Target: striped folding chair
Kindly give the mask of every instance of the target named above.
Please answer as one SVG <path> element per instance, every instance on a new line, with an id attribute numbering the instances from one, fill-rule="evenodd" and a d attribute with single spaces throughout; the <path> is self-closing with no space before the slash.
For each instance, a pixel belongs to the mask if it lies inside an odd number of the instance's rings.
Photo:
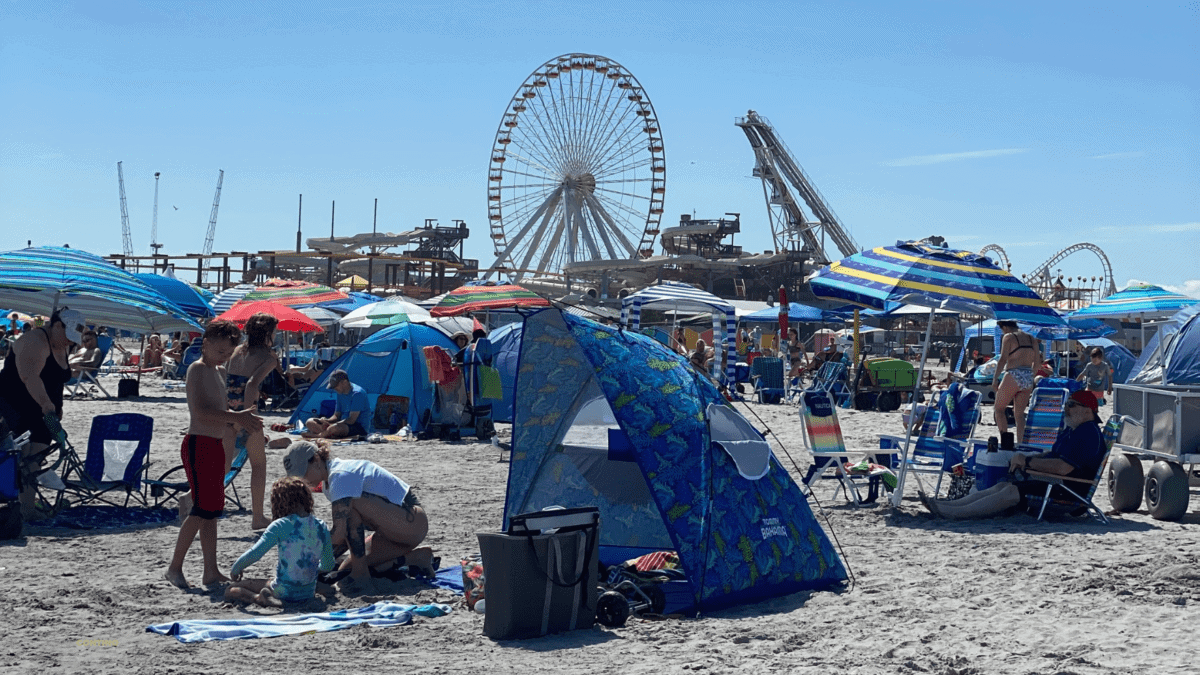
<path id="1" fill-rule="evenodd" d="M 758 403 L 781 403 L 785 394 L 783 363 L 779 357 L 763 357 L 759 356 L 751 365 L 750 376 Z"/>
<path id="2" fill-rule="evenodd" d="M 926 410 L 920 429 L 911 441 L 912 451 L 908 453 L 909 471 L 919 473 L 937 474 L 938 479 L 934 492 L 935 497 L 939 492 L 943 475 L 963 460 L 963 446 L 973 435 L 979 416 L 978 409 L 980 397 L 978 392 L 961 387 L 956 384 L 940 394 L 937 402 Z M 895 452 L 904 450 L 904 437 L 896 435 L 880 435 L 880 449 L 890 451 L 893 469 L 900 458 Z"/>
<path id="3" fill-rule="evenodd" d="M 862 501 L 855 486 L 855 478 L 846 472 L 845 465 L 850 462 L 832 396 L 827 391 L 809 390 L 801 395 L 799 413 L 804 424 L 806 446 L 813 458 L 813 463 L 803 480 L 804 489 L 811 492 L 813 482 L 825 478 L 831 468 L 835 475 L 827 477 L 837 479 L 847 498 L 858 506 Z"/>
<path id="4" fill-rule="evenodd" d="M 1067 389 L 1038 387 L 1034 391 L 1026 415 L 1026 420 L 1023 435 L 1018 444 L 1021 450 L 1037 452 L 1046 452 L 1052 448 L 1065 422 L 1065 405 L 1070 393 Z"/>
<path id="5" fill-rule="evenodd" d="M 1037 519 L 1041 521 L 1047 513 L 1077 515 L 1090 514 L 1107 525 L 1109 521 L 1104 512 L 1093 503 L 1094 494 L 1102 479 L 1115 441 L 1120 435 L 1122 427 L 1126 422 L 1138 423 L 1134 420 L 1121 415 L 1113 415 L 1102 429 L 1105 446 L 1105 454 L 1092 479 L 1073 478 L 1034 471 L 1026 471 L 1023 477 L 1027 480 L 1047 483 L 1045 491 L 1042 495 L 1031 495 L 1027 497 L 1030 507 L 1038 509 Z"/>

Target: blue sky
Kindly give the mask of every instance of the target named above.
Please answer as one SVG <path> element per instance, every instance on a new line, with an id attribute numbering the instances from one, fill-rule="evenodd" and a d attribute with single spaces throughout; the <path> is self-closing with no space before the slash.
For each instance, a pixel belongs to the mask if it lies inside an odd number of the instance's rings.
<path id="1" fill-rule="evenodd" d="M 304 193 L 304 236 L 328 234 L 330 202 L 336 199 L 338 234 L 370 230 L 373 198 L 379 198 L 379 230 L 402 232 L 429 218 L 466 220 L 474 232 L 466 253 L 488 265 L 493 257 L 486 233 L 486 180 L 490 148 L 507 101 L 530 72 L 548 59 L 569 52 L 594 52 L 618 61 L 635 74 L 653 102 L 665 140 L 667 164 L 666 225 L 685 212 L 705 217 L 742 212 L 744 248 L 765 249 L 771 244 L 761 186 L 750 176 L 754 154 L 733 119 L 752 108 L 768 118 L 862 247 L 939 233 L 965 249 L 997 243 L 1007 248 L 1017 274 L 1029 271 L 1064 246 L 1089 240 L 1107 251 L 1119 286 L 1135 278 L 1200 293 L 1195 255 L 1200 241 L 1200 4 L 1190 3 L 1005 2 L 755 3 L 223 3 L 113 2 L 31 3 L 2 0 L 0 27 L 0 248 L 66 243 L 104 255 L 121 251 L 116 161 L 123 160 L 135 251 L 149 252 L 154 171 L 160 171 L 159 239 L 168 253 L 196 252 L 202 245 L 218 170 L 226 170 L 215 250 L 287 249 L 294 244 L 297 194 Z M 1065 274 L 1099 275 L 1096 258 L 1077 253 L 1060 266 Z"/>

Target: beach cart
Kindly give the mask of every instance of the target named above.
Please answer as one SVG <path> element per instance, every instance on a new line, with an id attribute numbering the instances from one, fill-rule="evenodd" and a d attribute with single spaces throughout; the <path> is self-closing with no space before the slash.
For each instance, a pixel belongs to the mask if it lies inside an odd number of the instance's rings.
<path id="1" fill-rule="evenodd" d="M 900 406 L 902 392 L 911 392 L 916 384 L 917 372 L 913 365 L 907 361 L 901 359 L 885 357 L 863 357 L 853 385 L 853 401 L 856 409 L 873 409 L 883 412 L 896 411 Z"/>
<path id="2" fill-rule="evenodd" d="M 1200 485 L 1200 473 L 1196 470 L 1200 461 L 1200 386 L 1144 385 L 1118 385 L 1114 386 L 1114 413 L 1125 417 L 1126 423 L 1114 444 L 1106 475 L 1113 509 L 1126 512 L 1138 510 L 1144 497 L 1150 516 L 1160 520 L 1179 520 L 1186 513 L 1192 490 Z M 1142 460 L 1153 462 L 1149 472 L 1143 473 Z"/>

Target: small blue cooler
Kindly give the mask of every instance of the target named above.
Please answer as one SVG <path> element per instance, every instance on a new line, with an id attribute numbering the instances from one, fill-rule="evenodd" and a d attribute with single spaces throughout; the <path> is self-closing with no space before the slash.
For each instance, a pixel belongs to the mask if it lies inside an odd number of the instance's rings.
<path id="1" fill-rule="evenodd" d="M 1010 460 L 1013 454 L 1009 451 L 988 452 L 985 448 L 981 448 L 974 455 L 975 490 L 984 490 L 1007 480 Z"/>

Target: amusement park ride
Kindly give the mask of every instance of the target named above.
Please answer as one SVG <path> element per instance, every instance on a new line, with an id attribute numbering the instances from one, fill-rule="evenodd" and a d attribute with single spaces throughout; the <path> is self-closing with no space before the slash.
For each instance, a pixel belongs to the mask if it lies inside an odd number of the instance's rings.
<path id="1" fill-rule="evenodd" d="M 1116 292 L 1116 286 L 1111 265 L 1105 253 L 1096 245 L 1084 241 L 1061 249 L 1030 273 L 1021 275 L 1021 279 L 1052 306 L 1064 311 L 1079 309 Z M 1102 271 L 1101 276 L 1065 276 L 1055 266 L 1071 255 L 1083 251 L 1089 251 L 1095 254 L 1101 263 Z M 1012 265 L 1004 249 L 994 243 L 980 249 L 980 255 L 994 254 L 1001 266 L 1010 270 Z"/>

